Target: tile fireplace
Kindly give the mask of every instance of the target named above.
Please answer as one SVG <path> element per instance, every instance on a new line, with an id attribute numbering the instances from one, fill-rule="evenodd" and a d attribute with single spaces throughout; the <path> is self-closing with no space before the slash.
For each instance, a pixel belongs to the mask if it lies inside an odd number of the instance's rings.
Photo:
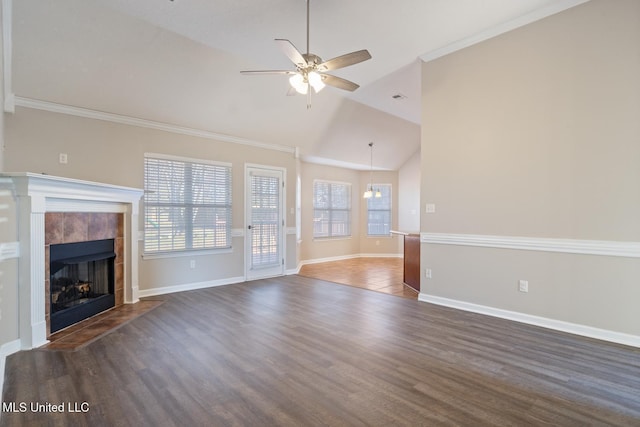
<path id="1" fill-rule="evenodd" d="M 134 303 L 138 301 L 138 251 L 139 203 L 143 193 L 140 189 L 31 173 L 1 173 L 0 186 L 11 191 L 15 195 L 17 210 L 17 225 L 20 252 L 18 262 L 18 287 L 19 307 L 18 332 L 22 350 L 46 345 L 49 334 L 58 326 L 51 325 L 51 315 L 85 303 L 89 297 L 103 292 L 103 282 L 106 276 L 108 292 L 111 288 L 114 295 L 102 299 L 113 299 L 113 304 Z M 111 246 L 99 248 L 99 260 L 90 260 L 84 255 L 76 253 L 59 258 L 56 246 L 102 240 L 112 241 Z M 114 265 L 105 267 L 103 259 Z M 95 273 L 96 268 L 103 271 Z"/>
<path id="2" fill-rule="evenodd" d="M 50 245 L 48 288 L 44 291 L 48 295 L 49 313 L 49 332 L 53 333 L 111 308 L 115 307 L 114 280 L 114 269 L 116 254 L 114 250 L 114 239 L 88 241 Z"/>

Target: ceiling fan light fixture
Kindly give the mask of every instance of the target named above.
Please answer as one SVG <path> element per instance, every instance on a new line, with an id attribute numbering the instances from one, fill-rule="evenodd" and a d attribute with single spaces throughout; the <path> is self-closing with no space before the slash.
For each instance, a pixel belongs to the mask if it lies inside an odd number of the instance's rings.
<path id="1" fill-rule="evenodd" d="M 302 75 L 303 74 L 295 73 L 297 74 L 293 74 L 290 78 L 289 81 L 291 85 L 298 93 L 303 94 L 307 94 L 308 90 L 308 85 L 305 79 Z"/>
<path id="2" fill-rule="evenodd" d="M 370 147 L 370 158 L 371 162 L 370 167 L 370 182 L 367 187 L 367 189 L 364 193 L 362 198 L 367 199 L 374 197 L 377 198 L 381 198 L 382 196 L 380 189 L 375 189 L 373 185 L 373 142 L 371 142 L 367 145 Z"/>
<path id="3" fill-rule="evenodd" d="M 275 39 L 283 53 L 288 57 L 295 66 L 295 71 L 283 70 L 264 70 L 240 71 L 246 75 L 279 74 L 290 75 L 290 84 L 296 92 L 307 96 L 307 109 L 311 108 L 311 93 L 309 87 L 313 87 L 314 92 L 318 93 L 327 85 L 352 92 L 359 88 L 358 84 L 337 76 L 324 73 L 360 63 L 372 58 L 370 54 L 366 49 L 352 52 L 324 61 L 317 55 L 310 52 L 309 43 L 310 0 L 306 0 L 306 53 L 301 53 L 288 39 Z M 290 90 L 287 95 L 294 94 Z"/>
<path id="4" fill-rule="evenodd" d="M 321 91 L 325 86 L 325 83 L 321 80 L 323 80 L 321 74 L 318 73 L 314 71 L 310 71 L 308 75 L 308 80 L 309 84 L 313 87 L 315 92 L 317 93 Z"/>

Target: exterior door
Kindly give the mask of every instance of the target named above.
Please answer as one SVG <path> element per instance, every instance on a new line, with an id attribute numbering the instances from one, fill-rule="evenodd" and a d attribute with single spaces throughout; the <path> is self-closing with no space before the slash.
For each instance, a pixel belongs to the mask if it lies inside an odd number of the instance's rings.
<path id="1" fill-rule="evenodd" d="M 284 256 L 283 243 L 284 217 L 283 212 L 284 174 L 283 170 L 250 166 L 246 168 L 246 225 L 246 274 L 247 280 L 276 276 L 284 274 Z"/>

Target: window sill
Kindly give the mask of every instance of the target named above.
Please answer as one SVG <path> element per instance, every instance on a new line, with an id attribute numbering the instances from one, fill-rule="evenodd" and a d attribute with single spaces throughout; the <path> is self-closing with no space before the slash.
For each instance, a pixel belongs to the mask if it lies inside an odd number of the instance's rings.
<path id="1" fill-rule="evenodd" d="M 350 236 L 346 237 L 331 237 L 313 238 L 313 239 L 314 242 L 319 241 L 317 242 L 326 241 L 331 241 L 346 240 L 350 240 L 353 238 Z"/>
<path id="2" fill-rule="evenodd" d="M 233 252 L 233 248 L 226 248 L 224 249 L 215 249 L 195 250 L 191 250 L 168 252 L 146 254 L 142 254 L 142 259 L 144 260 L 163 259 L 167 258 L 190 257 L 203 256 L 210 255 L 227 254 Z"/>

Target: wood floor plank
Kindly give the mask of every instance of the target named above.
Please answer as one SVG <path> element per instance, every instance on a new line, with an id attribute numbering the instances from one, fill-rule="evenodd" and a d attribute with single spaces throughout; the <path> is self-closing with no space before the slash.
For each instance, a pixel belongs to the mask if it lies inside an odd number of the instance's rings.
<path id="1" fill-rule="evenodd" d="M 301 276 L 289 276 L 167 295 L 162 305 L 75 351 L 30 350 L 7 357 L 3 402 L 89 403 L 88 413 L 2 413 L 1 426 L 47 425 L 110 426 L 228 426 L 386 426 L 391 425 L 512 426 L 535 425 L 574 426 L 597 425 L 640 426 L 640 350 L 536 327 Z"/>

